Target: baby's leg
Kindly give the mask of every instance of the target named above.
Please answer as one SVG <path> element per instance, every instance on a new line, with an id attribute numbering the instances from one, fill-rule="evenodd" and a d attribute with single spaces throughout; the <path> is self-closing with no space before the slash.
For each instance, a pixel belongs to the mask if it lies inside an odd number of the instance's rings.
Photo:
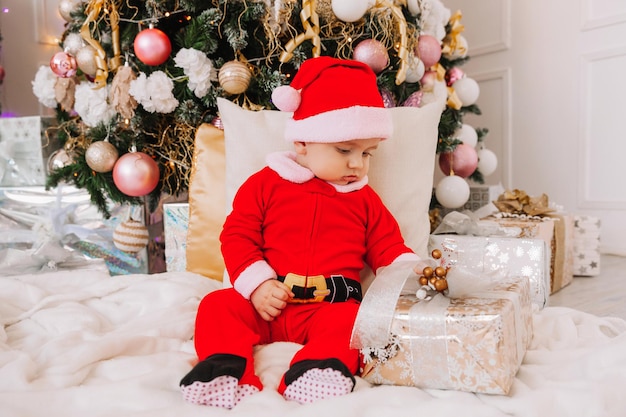
<path id="1" fill-rule="evenodd" d="M 285 374 L 278 389 L 286 399 L 304 403 L 308 403 L 329 397 L 348 394 L 353 390 L 355 383 L 354 375 L 358 369 L 358 351 L 349 347 L 353 324 L 358 310 L 358 303 L 351 301 L 337 303 L 323 303 L 309 319 L 302 325 L 306 327 L 306 342 L 302 349 L 295 354 L 289 369 Z"/>
<path id="2" fill-rule="evenodd" d="M 180 382 L 184 398 L 190 402 L 226 408 L 232 408 L 244 397 L 259 391 L 263 388 L 261 381 L 254 372 L 253 346 L 266 342 L 269 334 L 267 323 L 260 318 L 250 303 L 232 289 L 225 289 L 210 293 L 201 302 L 197 312 L 194 340 L 198 356 L 201 360 Z"/>

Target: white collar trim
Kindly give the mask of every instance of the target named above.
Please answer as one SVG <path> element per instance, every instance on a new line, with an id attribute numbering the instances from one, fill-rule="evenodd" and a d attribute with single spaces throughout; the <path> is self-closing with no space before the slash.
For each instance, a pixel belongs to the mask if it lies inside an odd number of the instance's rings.
<path id="1" fill-rule="evenodd" d="M 278 174 L 281 178 L 294 183 L 302 184 L 316 177 L 312 171 L 296 162 L 296 154 L 292 151 L 285 151 L 283 152 L 275 152 L 267 155 L 266 160 L 268 166 Z M 358 190 L 368 184 L 368 177 L 366 176 L 358 181 L 344 185 L 335 184 L 327 182 L 335 188 L 337 192 L 346 193 Z"/>

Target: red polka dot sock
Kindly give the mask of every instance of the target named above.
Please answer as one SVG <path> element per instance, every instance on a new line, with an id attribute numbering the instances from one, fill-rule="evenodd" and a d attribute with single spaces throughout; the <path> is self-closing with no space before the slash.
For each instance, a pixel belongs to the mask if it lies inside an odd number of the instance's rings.
<path id="1" fill-rule="evenodd" d="M 336 360 L 329 360 L 331 361 L 305 361 L 294 366 L 287 372 L 285 380 L 290 379 L 290 372 L 296 371 L 298 376 L 287 384 L 283 394 L 284 398 L 303 404 L 312 403 L 318 400 L 333 397 L 345 395 L 349 393 L 353 390 L 355 384 L 355 380 L 342 363 Z M 302 372 L 302 366 L 306 366 L 307 362 L 311 365 L 315 364 L 327 367 L 317 367 L 311 368 Z"/>
<path id="2" fill-rule="evenodd" d="M 189 385 L 181 387 L 183 398 L 187 401 L 195 404 L 212 406 L 230 409 L 237 405 L 242 399 L 259 391 L 259 389 L 251 385 L 239 385 L 236 377 L 225 375 L 216 378 L 208 382 L 196 381 Z"/>

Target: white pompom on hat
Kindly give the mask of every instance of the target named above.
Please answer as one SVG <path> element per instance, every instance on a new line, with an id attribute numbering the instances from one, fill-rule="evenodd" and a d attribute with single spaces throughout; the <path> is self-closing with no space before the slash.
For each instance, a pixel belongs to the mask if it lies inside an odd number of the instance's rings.
<path id="1" fill-rule="evenodd" d="M 359 139 L 379 138 L 384 139 L 391 137 L 393 130 L 391 114 L 385 107 L 377 85 L 375 74 L 368 65 L 357 61 L 340 59 L 327 56 L 321 56 L 304 61 L 290 84 L 278 87 L 272 92 L 272 101 L 279 110 L 293 113 L 293 117 L 286 122 L 285 139 L 289 141 L 296 141 L 326 143 L 333 143 Z"/>

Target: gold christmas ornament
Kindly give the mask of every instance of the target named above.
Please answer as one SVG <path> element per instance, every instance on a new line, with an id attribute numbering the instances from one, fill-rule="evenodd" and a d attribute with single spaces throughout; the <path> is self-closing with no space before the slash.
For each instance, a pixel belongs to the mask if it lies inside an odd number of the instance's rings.
<path id="1" fill-rule="evenodd" d="M 130 219 L 116 226 L 113 235 L 113 241 L 115 246 L 122 251 L 131 253 L 135 253 L 145 248 L 149 241 L 149 235 L 147 227 L 137 220 Z"/>
<path id="2" fill-rule="evenodd" d="M 86 45 L 79 50 L 76 56 L 76 60 L 79 68 L 86 74 L 92 77 L 96 75 L 98 68 L 96 62 L 96 51 L 91 45 Z"/>
<path id="3" fill-rule="evenodd" d="M 249 86 L 251 80 L 252 74 L 250 70 L 246 64 L 242 62 L 234 60 L 226 63 L 220 68 L 218 75 L 218 80 L 221 86 L 227 93 L 235 95 L 245 92 Z"/>
<path id="4" fill-rule="evenodd" d="M 86 149 L 85 156 L 87 164 L 91 169 L 97 172 L 102 173 L 110 172 L 113 168 L 119 156 L 118 150 L 109 141 L 98 141 L 93 143 Z"/>

